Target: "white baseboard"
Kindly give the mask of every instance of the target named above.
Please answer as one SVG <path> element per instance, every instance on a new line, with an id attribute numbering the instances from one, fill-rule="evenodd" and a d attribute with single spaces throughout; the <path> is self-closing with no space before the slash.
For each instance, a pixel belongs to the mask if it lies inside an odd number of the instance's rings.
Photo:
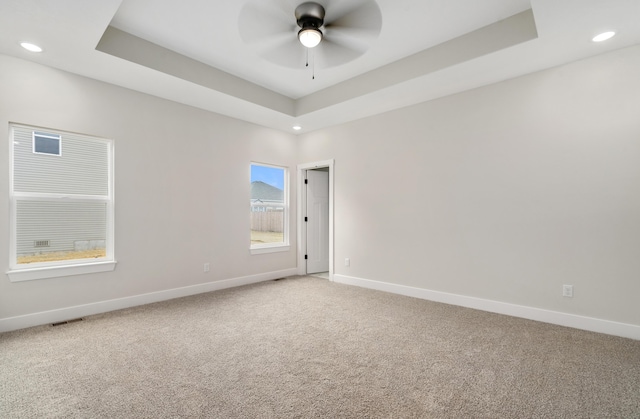
<path id="1" fill-rule="evenodd" d="M 178 298 L 208 292 L 277 279 L 297 274 L 297 268 L 285 270 L 211 282 L 127 297 L 59 309 L 0 319 L 0 333 L 35 326 L 63 321 L 96 314 Z"/>
<path id="2" fill-rule="evenodd" d="M 401 295 L 465 307 L 553 324 L 605 334 L 640 340 L 640 326 L 629 324 L 553 311 L 460 295 L 412 287 L 377 281 L 335 274 L 333 280 L 338 283 L 347 284 Z"/>

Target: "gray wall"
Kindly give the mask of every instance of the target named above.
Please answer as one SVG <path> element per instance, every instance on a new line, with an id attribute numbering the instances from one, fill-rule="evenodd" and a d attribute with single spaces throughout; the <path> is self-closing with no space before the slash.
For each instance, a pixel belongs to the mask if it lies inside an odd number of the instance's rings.
<path id="1" fill-rule="evenodd" d="M 247 212 L 250 161 L 263 161 L 291 168 L 291 185 L 296 185 L 295 164 L 335 158 L 335 268 L 337 274 L 640 325 L 637 297 L 640 293 L 640 77 L 640 47 L 634 47 L 371 118 L 304 135 L 299 138 L 0 55 L 0 126 L 10 121 L 98 135 L 116 140 L 116 256 L 119 264 L 114 272 L 16 283 L 0 280 L 0 319 L 224 279 L 295 268 L 295 205 L 291 205 L 292 251 L 254 256 L 249 255 L 249 218 Z M 0 219 L 8 220 L 8 170 L 0 170 Z M 0 239 L 0 268 L 8 269 L 8 242 Z M 561 298 L 561 284 L 574 284 L 575 298 Z M 0 162 L 7 168 L 9 147 L 0 147 Z M 7 223 L 0 223 L 0 237 L 9 237 Z M 202 263 L 211 262 L 211 273 L 202 273 Z M 341 262 L 351 257 L 350 268 Z"/>
<path id="2" fill-rule="evenodd" d="M 307 163 L 335 157 L 335 268 L 338 275 L 378 281 L 639 325 L 640 263 L 640 49 L 638 46 L 363 120 L 304 135 L 300 141 L 299 161 Z M 574 299 L 562 298 L 562 284 L 574 284 Z M 348 256 L 351 267 L 343 266 Z"/>
<path id="3" fill-rule="evenodd" d="M 294 136 L 153 97 L 10 57 L 0 55 L 0 126 L 5 127 L 5 141 L 8 141 L 8 123 L 12 122 L 92 135 L 115 140 L 115 253 L 118 264 L 113 272 L 10 283 L 6 274 L 0 281 L 0 320 L 8 318 L 228 279 L 296 268 L 295 239 L 295 223 L 290 226 L 292 251 L 250 256 L 250 234 L 248 202 L 250 194 L 249 164 L 254 160 L 289 167 L 291 175 L 291 184 L 295 184 L 296 140 Z M 6 142 L 0 149 L 0 219 L 8 220 L 9 148 Z M 0 270 L 5 273 L 9 268 L 9 227 L 6 220 L 0 228 Z M 211 272 L 203 273 L 203 263 L 211 263 Z M 291 205 L 291 220 L 295 220 L 295 205 Z M 296 202 L 296 193 L 292 191 L 291 202 Z"/>

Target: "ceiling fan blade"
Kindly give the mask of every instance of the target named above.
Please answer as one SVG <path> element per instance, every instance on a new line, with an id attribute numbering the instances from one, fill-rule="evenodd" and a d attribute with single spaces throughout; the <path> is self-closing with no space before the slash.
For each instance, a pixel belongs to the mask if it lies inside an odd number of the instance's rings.
<path id="1" fill-rule="evenodd" d="M 268 7 L 274 7 L 274 6 L 278 8 L 280 13 L 287 16 L 289 18 L 294 15 L 294 11 L 297 6 L 301 1 L 295 0 L 270 0 L 267 2 L 275 3 Z M 265 0 L 256 0 L 261 3 L 265 3 Z"/>
<path id="2" fill-rule="evenodd" d="M 273 2 L 257 1 L 253 1 L 245 4 L 240 11 L 238 23 L 239 31 L 241 37 L 246 43 L 251 43 L 269 36 L 279 35 L 285 33 L 290 34 L 295 29 L 296 25 L 292 12 L 286 13 L 286 7 L 273 7 Z M 280 0 L 276 3 L 281 4 L 284 0 Z"/>
<path id="3" fill-rule="evenodd" d="M 294 39 L 297 41 L 296 35 L 289 32 L 284 32 L 280 33 L 268 35 L 262 37 L 256 38 L 247 43 L 261 56 L 267 54 L 269 50 L 276 49 L 285 44 L 290 46 L 291 40 Z"/>
<path id="4" fill-rule="evenodd" d="M 361 1 L 349 7 L 343 3 L 336 2 L 331 8 L 327 10 L 327 15 L 325 19 L 325 26 L 329 28 L 359 31 L 363 33 L 367 33 L 371 36 L 377 37 L 382 26 L 382 16 L 379 8 L 375 1 L 367 0 L 361 0 Z"/>
<path id="5" fill-rule="evenodd" d="M 324 28 L 325 36 L 320 46 L 322 48 L 318 52 L 318 67 L 331 67 L 347 63 L 364 54 L 379 35 L 382 24 L 382 18 L 380 10 L 374 0 L 360 0 L 355 3 L 335 2 L 330 7 L 331 12 L 325 20 L 326 24 Z"/>
<path id="6" fill-rule="evenodd" d="M 367 47 L 352 47 L 324 38 L 320 45 L 314 49 L 315 60 L 317 68 L 328 68 L 344 64 L 362 55 L 366 51 Z"/>
<path id="7" fill-rule="evenodd" d="M 364 46 L 368 48 L 375 42 L 379 35 L 378 31 L 365 30 L 354 28 L 329 26 L 331 27 L 323 28 L 323 34 L 325 38 L 328 38 L 332 41 L 341 43 L 346 45 L 351 44 Z"/>
<path id="8" fill-rule="evenodd" d="M 325 40 L 347 48 L 362 51 L 363 54 L 369 47 L 375 38 L 369 35 L 363 33 L 357 30 L 344 29 L 340 28 L 332 28 L 334 27 L 325 29 L 323 43 Z"/>

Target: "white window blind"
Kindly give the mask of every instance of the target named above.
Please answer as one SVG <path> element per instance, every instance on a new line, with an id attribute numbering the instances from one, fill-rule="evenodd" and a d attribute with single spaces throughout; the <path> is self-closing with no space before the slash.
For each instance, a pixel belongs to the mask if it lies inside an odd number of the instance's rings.
<path id="1" fill-rule="evenodd" d="M 22 125 L 11 125 L 12 152 L 11 179 L 11 269 L 17 271 L 27 269 L 68 266 L 82 264 L 113 261 L 113 144 L 111 140 L 52 130 L 44 130 Z M 46 139 L 38 147 L 37 138 Z M 58 143 L 47 143 L 48 139 Z"/>

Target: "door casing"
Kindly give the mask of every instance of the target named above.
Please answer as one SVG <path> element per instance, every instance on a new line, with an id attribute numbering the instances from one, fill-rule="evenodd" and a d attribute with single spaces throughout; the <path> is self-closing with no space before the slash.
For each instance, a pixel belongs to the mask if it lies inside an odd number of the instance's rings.
<path id="1" fill-rule="evenodd" d="M 304 184 L 305 174 L 306 170 L 310 170 L 322 168 L 329 168 L 329 277 L 332 282 L 334 278 L 334 159 L 320 161 L 309 163 L 301 164 L 297 166 L 298 191 L 297 196 L 297 262 L 298 275 L 306 275 L 306 262 L 304 258 L 307 246 L 306 235 L 306 229 L 304 225 L 304 215 L 306 212 L 306 189 Z"/>

